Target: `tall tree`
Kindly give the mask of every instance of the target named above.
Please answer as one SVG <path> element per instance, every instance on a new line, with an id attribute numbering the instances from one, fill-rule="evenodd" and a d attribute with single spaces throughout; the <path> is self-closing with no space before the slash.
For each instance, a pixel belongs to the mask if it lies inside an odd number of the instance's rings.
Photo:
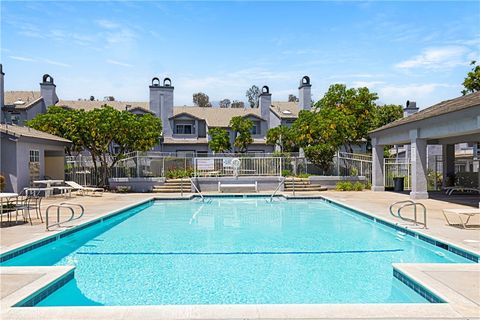
<path id="1" fill-rule="evenodd" d="M 471 62 L 472 70 L 469 72 L 464 80 L 463 85 L 465 89 L 461 91 L 463 95 L 480 91 L 480 65 L 477 65 L 477 63 L 475 60 Z"/>
<path id="2" fill-rule="evenodd" d="M 371 130 L 381 127 L 403 117 L 403 109 L 401 105 L 388 104 L 390 105 L 376 106 L 374 114 L 374 120 L 372 124 Z"/>
<path id="3" fill-rule="evenodd" d="M 209 97 L 207 94 L 200 92 L 193 94 L 193 102 L 196 106 L 201 107 L 212 107 L 211 103 L 209 101 Z"/>
<path id="4" fill-rule="evenodd" d="M 260 88 L 255 85 L 254 85 L 246 91 L 246 96 L 248 100 L 249 104 L 251 108 L 257 108 L 258 106 L 258 100 L 261 93 L 261 92 Z"/>
<path id="5" fill-rule="evenodd" d="M 232 105 L 231 103 L 231 108 L 245 108 L 245 105 L 243 101 L 233 100 Z"/>
<path id="6" fill-rule="evenodd" d="M 323 109 L 335 109 L 341 112 L 346 116 L 351 118 L 352 120 L 349 127 L 349 133 L 346 137 L 345 144 L 350 150 L 352 153 L 352 145 L 357 143 L 363 139 L 368 137 L 368 131 L 373 127 L 374 115 L 376 106 L 375 102 L 378 98 L 377 94 L 369 91 L 369 89 L 365 87 L 359 88 L 348 88 L 343 84 L 335 84 L 330 86 L 324 97 L 315 104 L 315 108 L 318 110 Z"/>
<path id="7" fill-rule="evenodd" d="M 235 133 L 235 137 L 234 146 L 241 152 L 246 152 L 249 144 L 253 143 L 253 139 L 251 135 L 251 130 L 253 127 L 253 122 L 249 119 L 244 118 L 240 116 L 236 116 L 231 119 L 229 124 L 231 128 Z"/>
<path id="8" fill-rule="evenodd" d="M 228 131 L 222 128 L 221 128 L 214 127 L 209 129 L 209 134 L 211 138 L 209 142 L 208 143 L 210 149 L 215 153 L 221 153 L 227 151 L 231 148 L 230 141 L 230 139 Z"/>
<path id="9" fill-rule="evenodd" d="M 293 94 L 289 94 L 288 98 L 288 102 L 298 102 L 298 98 L 294 95 Z"/>
<path id="10" fill-rule="evenodd" d="M 224 99 L 222 100 L 221 100 L 219 104 L 220 106 L 220 108 L 229 108 L 231 105 L 231 101 L 228 99 Z"/>
<path id="11" fill-rule="evenodd" d="M 316 111 L 310 111 L 304 110 L 299 113 L 299 117 L 294 123 L 292 127 L 297 144 L 304 149 L 306 157 L 313 163 L 320 166 L 325 171 L 327 171 L 335 154 L 339 148 L 347 139 L 350 129 L 350 122 L 354 121 L 353 116 L 347 115 L 339 109 L 335 108 L 321 108 Z"/>
<path id="12" fill-rule="evenodd" d="M 27 123 L 28 126 L 64 137 L 77 142 L 77 148 L 88 150 L 92 157 L 93 163 L 96 171 L 100 170 L 101 181 L 98 181 L 100 185 L 108 185 L 108 176 L 111 168 L 129 152 L 134 151 L 147 151 L 158 143 L 162 129 L 161 120 L 151 114 L 137 115 L 127 111 L 120 111 L 105 105 L 100 108 L 89 111 L 66 110 L 62 111 L 55 107 L 51 107 L 46 114 L 40 114 Z M 55 128 L 60 118 L 68 126 L 68 130 Z M 118 146 L 117 151 L 113 152 L 112 145 Z M 97 169 L 97 162 L 101 164 Z"/>
<path id="13" fill-rule="evenodd" d="M 288 152 L 293 151 L 296 145 L 296 138 L 293 129 L 283 125 L 272 128 L 270 128 L 267 132 L 266 140 L 267 144 L 275 145 L 279 147 L 281 152 Z"/>

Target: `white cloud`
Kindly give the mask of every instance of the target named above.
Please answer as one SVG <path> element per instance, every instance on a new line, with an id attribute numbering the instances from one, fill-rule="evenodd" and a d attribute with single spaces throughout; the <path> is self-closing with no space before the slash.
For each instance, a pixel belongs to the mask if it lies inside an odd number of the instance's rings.
<path id="1" fill-rule="evenodd" d="M 369 88 L 370 89 L 378 86 L 379 85 L 384 84 L 384 82 L 382 81 L 353 81 L 351 85 L 356 88 L 365 87 Z"/>
<path id="2" fill-rule="evenodd" d="M 32 58 L 20 56 L 8 56 L 12 59 L 20 61 L 29 62 L 35 62 L 36 60 Z"/>
<path id="3" fill-rule="evenodd" d="M 446 46 L 444 47 L 428 48 L 423 50 L 421 54 L 409 59 L 396 64 L 395 67 L 401 69 L 423 68 L 430 69 L 452 68 L 460 65 L 464 65 L 468 63 L 467 55 L 469 55 L 470 51 L 467 47 L 461 46 Z"/>
<path id="4" fill-rule="evenodd" d="M 442 83 L 427 83 L 425 84 L 393 85 L 389 85 L 381 86 L 377 89 L 381 102 L 387 103 L 402 104 L 407 100 L 417 101 L 417 105 L 421 108 L 429 106 L 439 102 L 443 100 L 452 98 L 454 97 L 448 96 L 451 94 L 450 90 L 443 90 L 446 88 L 455 88 L 458 86 Z M 460 94 L 460 88 L 457 93 Z"/>
<path id="5" fill-rule="evenodd" d="M 116 29 L 120 27 L 120 25 L 119 24 L 115 22 L 110 20 L 103 19 L 101 20 L 97 20 L 96 23 L 101 27 L 105 29 Z"/>
<path id="6" fill-rule="evenodd" d="M 48 64 L 64 67 L 71 67 L 71 65 L 57 61 L 48 59 L 43 59 L 44 62 Z"/>
<path id="7" fill-rule="evenodd" d="M 126 63 L 114 60 L 108 59 L 105 61 L 110 64 L 117 65 L 125 67 L 133 67 L 133 65 Z"/>

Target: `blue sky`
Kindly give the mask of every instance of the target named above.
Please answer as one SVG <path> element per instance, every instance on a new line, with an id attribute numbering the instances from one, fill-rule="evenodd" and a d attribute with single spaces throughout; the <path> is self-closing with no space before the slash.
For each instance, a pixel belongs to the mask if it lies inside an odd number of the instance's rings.
<path id="1" fill-rule="evenodd" d="M 421 108 L 459 95 L 463 79 L 470 68 L 469 61 L 480 57 L 480 2 L 426 2 L 285 2 L 193 2 L 113 1 L 36 2 L 1 1 L 1 59 L 6 75 L 5 90 L 37 90 L 42 74 L 49 73 L 54 77 L 59 97 L 63 99 L 114 96 L 117 100 L 148 101 L 148 86 L 152 77 L 171 77 L 175 90 L 175 105 L 191 105 L 192 93 L 200 91 L 207 93 L 213 101 L 225 98 L 245 100 L 245 90 L 253 84 L 269 86 L 275 100 L 286 100 L 289 93 L 297 94 L 298 82 L 303 75 L 311 76 L 314 99 L 318 100 L 332 83 L 344 83 L 350 86 L 366 86 L 379 94 L 381 103 L 403 104 L 407 99 L 415 100 Z"/>

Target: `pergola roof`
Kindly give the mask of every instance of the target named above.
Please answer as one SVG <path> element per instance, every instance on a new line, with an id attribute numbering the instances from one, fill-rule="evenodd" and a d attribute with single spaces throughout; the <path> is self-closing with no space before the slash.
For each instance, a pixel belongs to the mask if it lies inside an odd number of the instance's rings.
<path id="1" fill-rule="evenodd" d="M 391 123 L 371 131 L 371 133 L 375 133 L 381 131 L 391 128 L 418 121 L 425 119 L 434 117 L 461 110 L 466 109 L 471 107 L 480 106 L 480 92 L 477 92 L 470 94 L 449 100 L 443 101 L 409 116 L 395 121 Z"/>

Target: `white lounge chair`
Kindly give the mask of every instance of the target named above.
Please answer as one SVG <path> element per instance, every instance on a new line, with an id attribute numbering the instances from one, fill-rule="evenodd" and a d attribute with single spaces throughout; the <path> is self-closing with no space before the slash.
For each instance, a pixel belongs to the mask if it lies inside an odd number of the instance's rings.
<path id="1" fill-rule="evenodd" d="M 480 208 L 476 209 L 472 208 L 473 209 L 445 209 L 443 210 L 443 214 L 448 225 L 453 226 L 459 227 L 460 226 L 464 228 L 465 229 L 469 227 L 468 223 L 471 218 L 475 216 L 480 216 Z M 460 222 L 461 223 L 453 223 L 448 219 L 448 215 L 451 215 L 456 217 Z M 463 219 L 462 216 L 466 217 L 466 220 Z"/>
<path id="2" fill-rule="evenodd" d="M 457 186 L 453 187 L 447 187 L 444 189 L 446 194 L 449 196 L 453 194 L 454 191 L 465 192 L 465 191 L 470 192 L 476 192 L 480 194 L 480 188 L 468 187 Z"/>
<path id="3" fill-rule="evenodd" d="M 91 195 L 95 195 L 97 194 L 102 197 L 104 190 L 103 188 L 93 187 L 86 187 L 82 186 L 77 183 L 73 181 L 65 181 L 66 184 L 71 187 L 79 193 L 79 194 L 84 195 L 89 195 L 89 192 L 91 192 Z"/>

